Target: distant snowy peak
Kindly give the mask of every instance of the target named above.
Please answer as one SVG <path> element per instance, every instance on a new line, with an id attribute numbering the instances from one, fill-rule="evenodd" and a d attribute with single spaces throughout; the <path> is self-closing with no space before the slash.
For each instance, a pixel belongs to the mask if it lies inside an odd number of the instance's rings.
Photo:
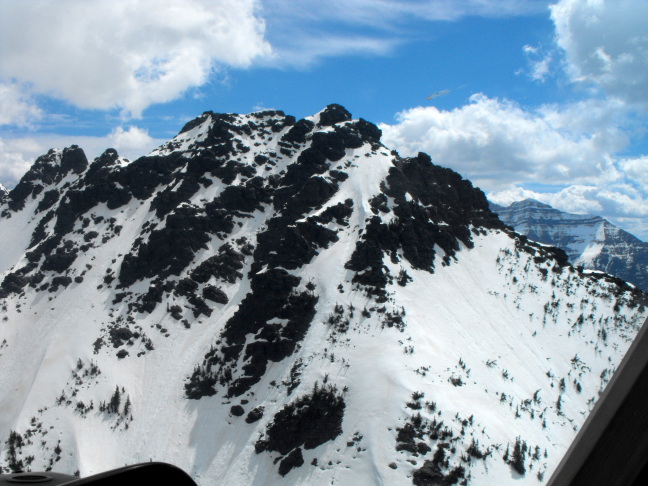
<path id="1" fill-rule="evenodd" d="M 527 230 L 533 229 L 540 222 L 554 223 L 564 221 L 566 225 L 571 225 L 575 222 L 590 225 L 596 225 L 606 220 L 598 216 L 573 214 L 560 211 L 549 205 L 545 204 L 533 199 L 526 199 L 522 201 L 514 202 L 508 207 L 500 206 L 490 202 L 491 209 L 502 215 L 500 218 L 504 219 L 507 223 L 515 227 L 518 232 L 527 233 L 516 228 Z"/>
<path id="2" fill-rule="evenodd" d="M 491 203 L 491 208 L 504 222 L 531 239 L 542 243 L 556 246 L 564 250 L 573 264 L 615 275 L 648 291 L 648 243 L 642 241 L 599 216 L 573 214 L 560 211 L 550 206 L 531 199 L 512 203 L 508 208 Z"/>

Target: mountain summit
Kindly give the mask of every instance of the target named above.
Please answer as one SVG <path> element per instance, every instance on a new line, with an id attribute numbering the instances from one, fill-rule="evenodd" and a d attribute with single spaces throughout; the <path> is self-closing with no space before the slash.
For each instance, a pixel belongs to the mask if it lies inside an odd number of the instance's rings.
<path id="1" fill-rule="evenodd" d="M 615 278 L 579 273 L 560 250 L 535 243 L 509 229 L 492 213 L 482 192 L 453 171 L 433 164 L 426 154 L 406 159 L 382 145 L 378 127 L 334 104 L 300 121 L 277 110 L 240 115 L 208 112 L 188 123 L 176 138 L 132 163 L 110 149 L 90 163 L 78 146 L 40 156 L 0 206 L 0 316 L 0 385 L 2 471 L 51 469 L 85 476 L 125 464 L 150 460 L 170 462 L 186 470 L 200 485 L 373 484 L 535 484 L 548 479 L 648 314 L 645 294 Z"/>

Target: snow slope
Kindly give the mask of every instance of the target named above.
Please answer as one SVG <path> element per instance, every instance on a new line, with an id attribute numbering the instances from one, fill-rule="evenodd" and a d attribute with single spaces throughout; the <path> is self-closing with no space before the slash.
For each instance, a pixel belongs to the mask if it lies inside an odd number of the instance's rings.
<path id="1" fill-rule="evenodd" d="M 126 464 L 151 460 L 170 462 L 186 470 L 200 485 L 459 484 L 536 484 L 549 478 L 648 314 L 645 294 L 604 274 L 584 274 L 567 264 L 565 255 L 510 231 L 489 210 L 484 194 L 452 171 L 434 165 L 425 154 L 405 160 L 380 144 L 380 130 L 333 104 L 317 114 L 302 121 L 275 111 L 238 115 L 204 114 L 148 156 L 128 164 L 111 149 L 89 164 L 77 147 L 54 151 L 38 161 L 0 208 L 1 265 L 0 388 L 0 427 L 3 470 L 52 470 L 85 476 Z"/>

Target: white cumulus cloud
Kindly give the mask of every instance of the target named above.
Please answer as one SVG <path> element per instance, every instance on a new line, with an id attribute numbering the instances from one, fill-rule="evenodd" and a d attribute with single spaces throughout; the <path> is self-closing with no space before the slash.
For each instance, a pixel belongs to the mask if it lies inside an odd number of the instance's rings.
<path id="1" fill-rule="evenodd" d="M 394 125 L 381 125 L 384 144 L 407 156 L 422 152 L 430 153 L 434 163 L 452 168 L 486 191 L 494 202 L 505 204 L 529 197 L 542 201 L 564 211 L 597 214 L 633 229 L 641 238 L 648 239 L 648 228 L 645 223 L 648 210 L 648 160 L 644 157 L 622 159 L 615 155 L 626 147 L 629 139 L 617 125 L 625 112 L 619 102 L 595 100 L 584 101 L 561 107 L 548 105 L 535 110 L 525 109 L 510 101 L 493 99 L 482 94 L 472 95 L 470 104 L 448 111 L 434 107 L 419 107 L 400 113 Z"/>
<path id="2" fill-rule="evenodd" d="M 48 0 L 13 1 L 1 0 L 0 5 L 0 78 L 16 80 L 28 84 L 33 92 L 57 97 L 82 108 L 101 109 L 119 108 L 136 117 L 149 105 L 175 99 L 188 89 L 205 83 L 212 72 L 222 66 L 247 67 L 258 57 L 269 55 L 271 50 L 264 38 L 264 22 L 257 15 L 258 4 L 255 0 Z"/>
<path id="3" fill-rule="evenodd" d="M 150 136 L 147 130 L 139 128 L 135 126 L 131 126 L 126 129 L 120 126 L 115 128 L 108 137 L 111 146 L 117 150 L 119 154 L 131 159 L 138 157 L 151 151 L 160 144 L 160 141 L 155 139 Z"/>
<path id="4" fill-rule="evenodd" d="M 561 0 L 551 6 L 551 16 L 555 25 L 556 41 L 565 53 L 567 72 L 573 82 L 580 83 L 601 89 L 609 96 L 616 97 L 643 111 L 648 111 L 648 31 L 645 26 L 648 15 L 648 3 L 644 0 Z"/>
<path id="5" fill-rule="evenodd" d="M 27 126 L 42 116 L 42 112 L 28 97 L 16 83 L 4 83 L 0 81 L 0 125 L 8 125 Z"/>
<path id="6" fill-rule="evenodd" d="M 43 148 L 35 140 L 28 138 L 22 138 L 20 139 L 0 139 L 0 181 L 6 188 L 12 188 L 31 166 L 37 156 L 43 154 Z"/>
<path id="7" fill-rule="evenodd" d="M 556 107 L 544 107 L 542 113 L 529 111 L 510 101 L 490 98 L 482 94 L 472 95 L 469 104 L 450 111 L 444 111 L 432 106 L 414 108 L 398 114 L 398 124 L 381 126 L 384 142 L 407 156 L 420 151 L 428 153 L 439 163 L 453 168 L 480 185 L 493 188 L 541 180 L 547 183 L 560 184 L 570 183 L 576 179 L 591 183 L 599 180 L 602 175 L 608 177 L 616 171 L 608 154 L 624 146 L 625 136 L 603 124 L 594 131 L 573 130 L 577 123 L 585 124 L 585 120 L 578 120 L 576 109 L 561 111 Z"/>

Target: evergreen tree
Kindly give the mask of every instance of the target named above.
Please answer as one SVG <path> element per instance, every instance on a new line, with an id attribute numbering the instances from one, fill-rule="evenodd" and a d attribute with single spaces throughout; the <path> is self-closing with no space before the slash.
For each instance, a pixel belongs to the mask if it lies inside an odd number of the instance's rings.
<path id="1" fill-rule="evenodd" d="M 130 412 L 131 404 L 130 397 L 128 394 L 126 401 L 124 405 L 123 416 L 127 418 Z"/>
<path id="2" fill-rule="evenodd" d="M 115 391 L 110 400 L 108 407 L 108 412 L 111 413 L 118 413 L 121 400 L 121 394 L 118 386 L 117 385 Z"/>
<path id="3" fill-rule="evenodd" d="M 513 452 L 509 463 L 513 469 L 521 475 L 524 475 L 526 471 L 524 463 L 525 462 L 526 454 L 528 448 L 526 442 L 522 441 L 520 437 L 517 437 Z"/>

